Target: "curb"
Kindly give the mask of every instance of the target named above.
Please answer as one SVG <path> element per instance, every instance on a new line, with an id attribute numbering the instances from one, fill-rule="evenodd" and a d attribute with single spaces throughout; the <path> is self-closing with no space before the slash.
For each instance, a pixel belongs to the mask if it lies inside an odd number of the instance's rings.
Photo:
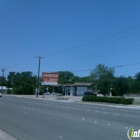
<path id="1" fill-rule="evenodd" d="M 117 108 L 130 109 L 140 109 L 140 106 L 136 105 L 129 105 L 115 104 L 103 104 L 97 103 L 93 102 L 95 103 L 87 102 L 76 102 L 74 103 L 81 104 L 91 105 L 104 106 L 113 107 Z"/>
<path id="2" fill-rule="evenodd" d="M 0 131 L 0 140 L 18 140 L 16 139 L 12 136 L 1 130 Z"/>
<path id="3" fill-rule="evenodd" d="M 105 103 L 93 102 L 84 102 L 71 99 L 67 100 L 63 100 L 49 99 L 40 97 L 36 98 L 19 95 L 10 95 L 8 96 L 12 96 L 20 98 L 26 98 L 40 100 L 52 101 L 59 102 L 72 103 L 83 104 L 92 105 L 105 106 L 118 108 L 131 109 L 140 109 L 140 105 L 130 105 L 116 104 L 109 104 Z"/>

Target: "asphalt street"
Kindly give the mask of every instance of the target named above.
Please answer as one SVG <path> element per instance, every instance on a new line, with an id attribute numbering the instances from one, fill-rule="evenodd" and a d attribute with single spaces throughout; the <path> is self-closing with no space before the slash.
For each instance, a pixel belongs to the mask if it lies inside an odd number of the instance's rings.
<path id="1" fill-rule="evenodd" d="M 9 134 L 18 140 L 77 140 L 128 140 L 127 135 L 127 130 L 131 127 L 135 128 L 136 131 L 140 129 L 140 109 L 121 108 L 117 108 L 109 106 L 90 105 L 86 104 L 70 103 L 66 103 L 44 100 L 23 98 L 4 96 L 0 100 L 0 129 L 5 132 Z"/>

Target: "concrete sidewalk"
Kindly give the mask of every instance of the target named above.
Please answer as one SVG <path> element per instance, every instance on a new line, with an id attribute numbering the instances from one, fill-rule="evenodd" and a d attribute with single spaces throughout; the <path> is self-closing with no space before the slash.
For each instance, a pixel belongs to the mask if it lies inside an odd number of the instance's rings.
<path id="1" fill-rule="evenodd" d="M 36 98 L 36 95 L 6 95 L 4 96 L 9 96 L 20 97 L 24 98 L 38 99 L 43 100 L 55 101 L 62 102 L 60 101 L 65 102 L 75 102 L 82 101 L 82 96 L 78 97 L 79 96 L 61 96 L 57 97 L 54 95 L 45 95 L 43 98 L 43 95 L 39 95 L 38 98 Z"/>
<path id="2" fill-rule="evenodd" d="M 0 140 L 18 140 L 16 139 L 5 132 L 1 130 L 0 131 Z"/>
<path id="3" fill-rule="evenodd" d="M 134 105 L 128 105 L 118 104 L 108 103 L 92 102 L 82 102 L 82 96 L 62 96 L 58 97 L 61 99 L 56 99 L 58 98 L 54 95 L 45 95 L 43 99 L 43 95 L 39 95 L 37 99 L 35 95 L 4 95 L 7 96 L 12 96 L 17 97 L 21 98 L 20 97 L 24 98 L 28 98 L 40 100 L 56 101 L 57 102 L 73 103 L 75 103 L 73 102 L 81 104 L 94 105 L 105 106 L 118 108 L 135 109 L 140 109 L 140 105 L 132 104 Z"/>

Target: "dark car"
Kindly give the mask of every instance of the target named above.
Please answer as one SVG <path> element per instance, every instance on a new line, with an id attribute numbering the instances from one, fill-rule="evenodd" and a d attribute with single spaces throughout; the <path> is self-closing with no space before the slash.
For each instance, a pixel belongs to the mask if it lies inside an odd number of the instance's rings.
<path id="1" fill-rule="evenodd" d="M 94 93 L 89 91 L 87 91 L 83 93 L 85 94 L 83 95 L 89 95 L 98 96 Z"/>

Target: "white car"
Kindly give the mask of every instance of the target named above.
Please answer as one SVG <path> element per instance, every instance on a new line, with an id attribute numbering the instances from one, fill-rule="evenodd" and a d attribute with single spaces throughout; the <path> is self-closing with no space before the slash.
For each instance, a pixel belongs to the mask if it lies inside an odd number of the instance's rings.
<path id="1" fill-rule="evenodd" d="M 2 97 L 2 93 L 0 93 L 0 97 Z"/>

